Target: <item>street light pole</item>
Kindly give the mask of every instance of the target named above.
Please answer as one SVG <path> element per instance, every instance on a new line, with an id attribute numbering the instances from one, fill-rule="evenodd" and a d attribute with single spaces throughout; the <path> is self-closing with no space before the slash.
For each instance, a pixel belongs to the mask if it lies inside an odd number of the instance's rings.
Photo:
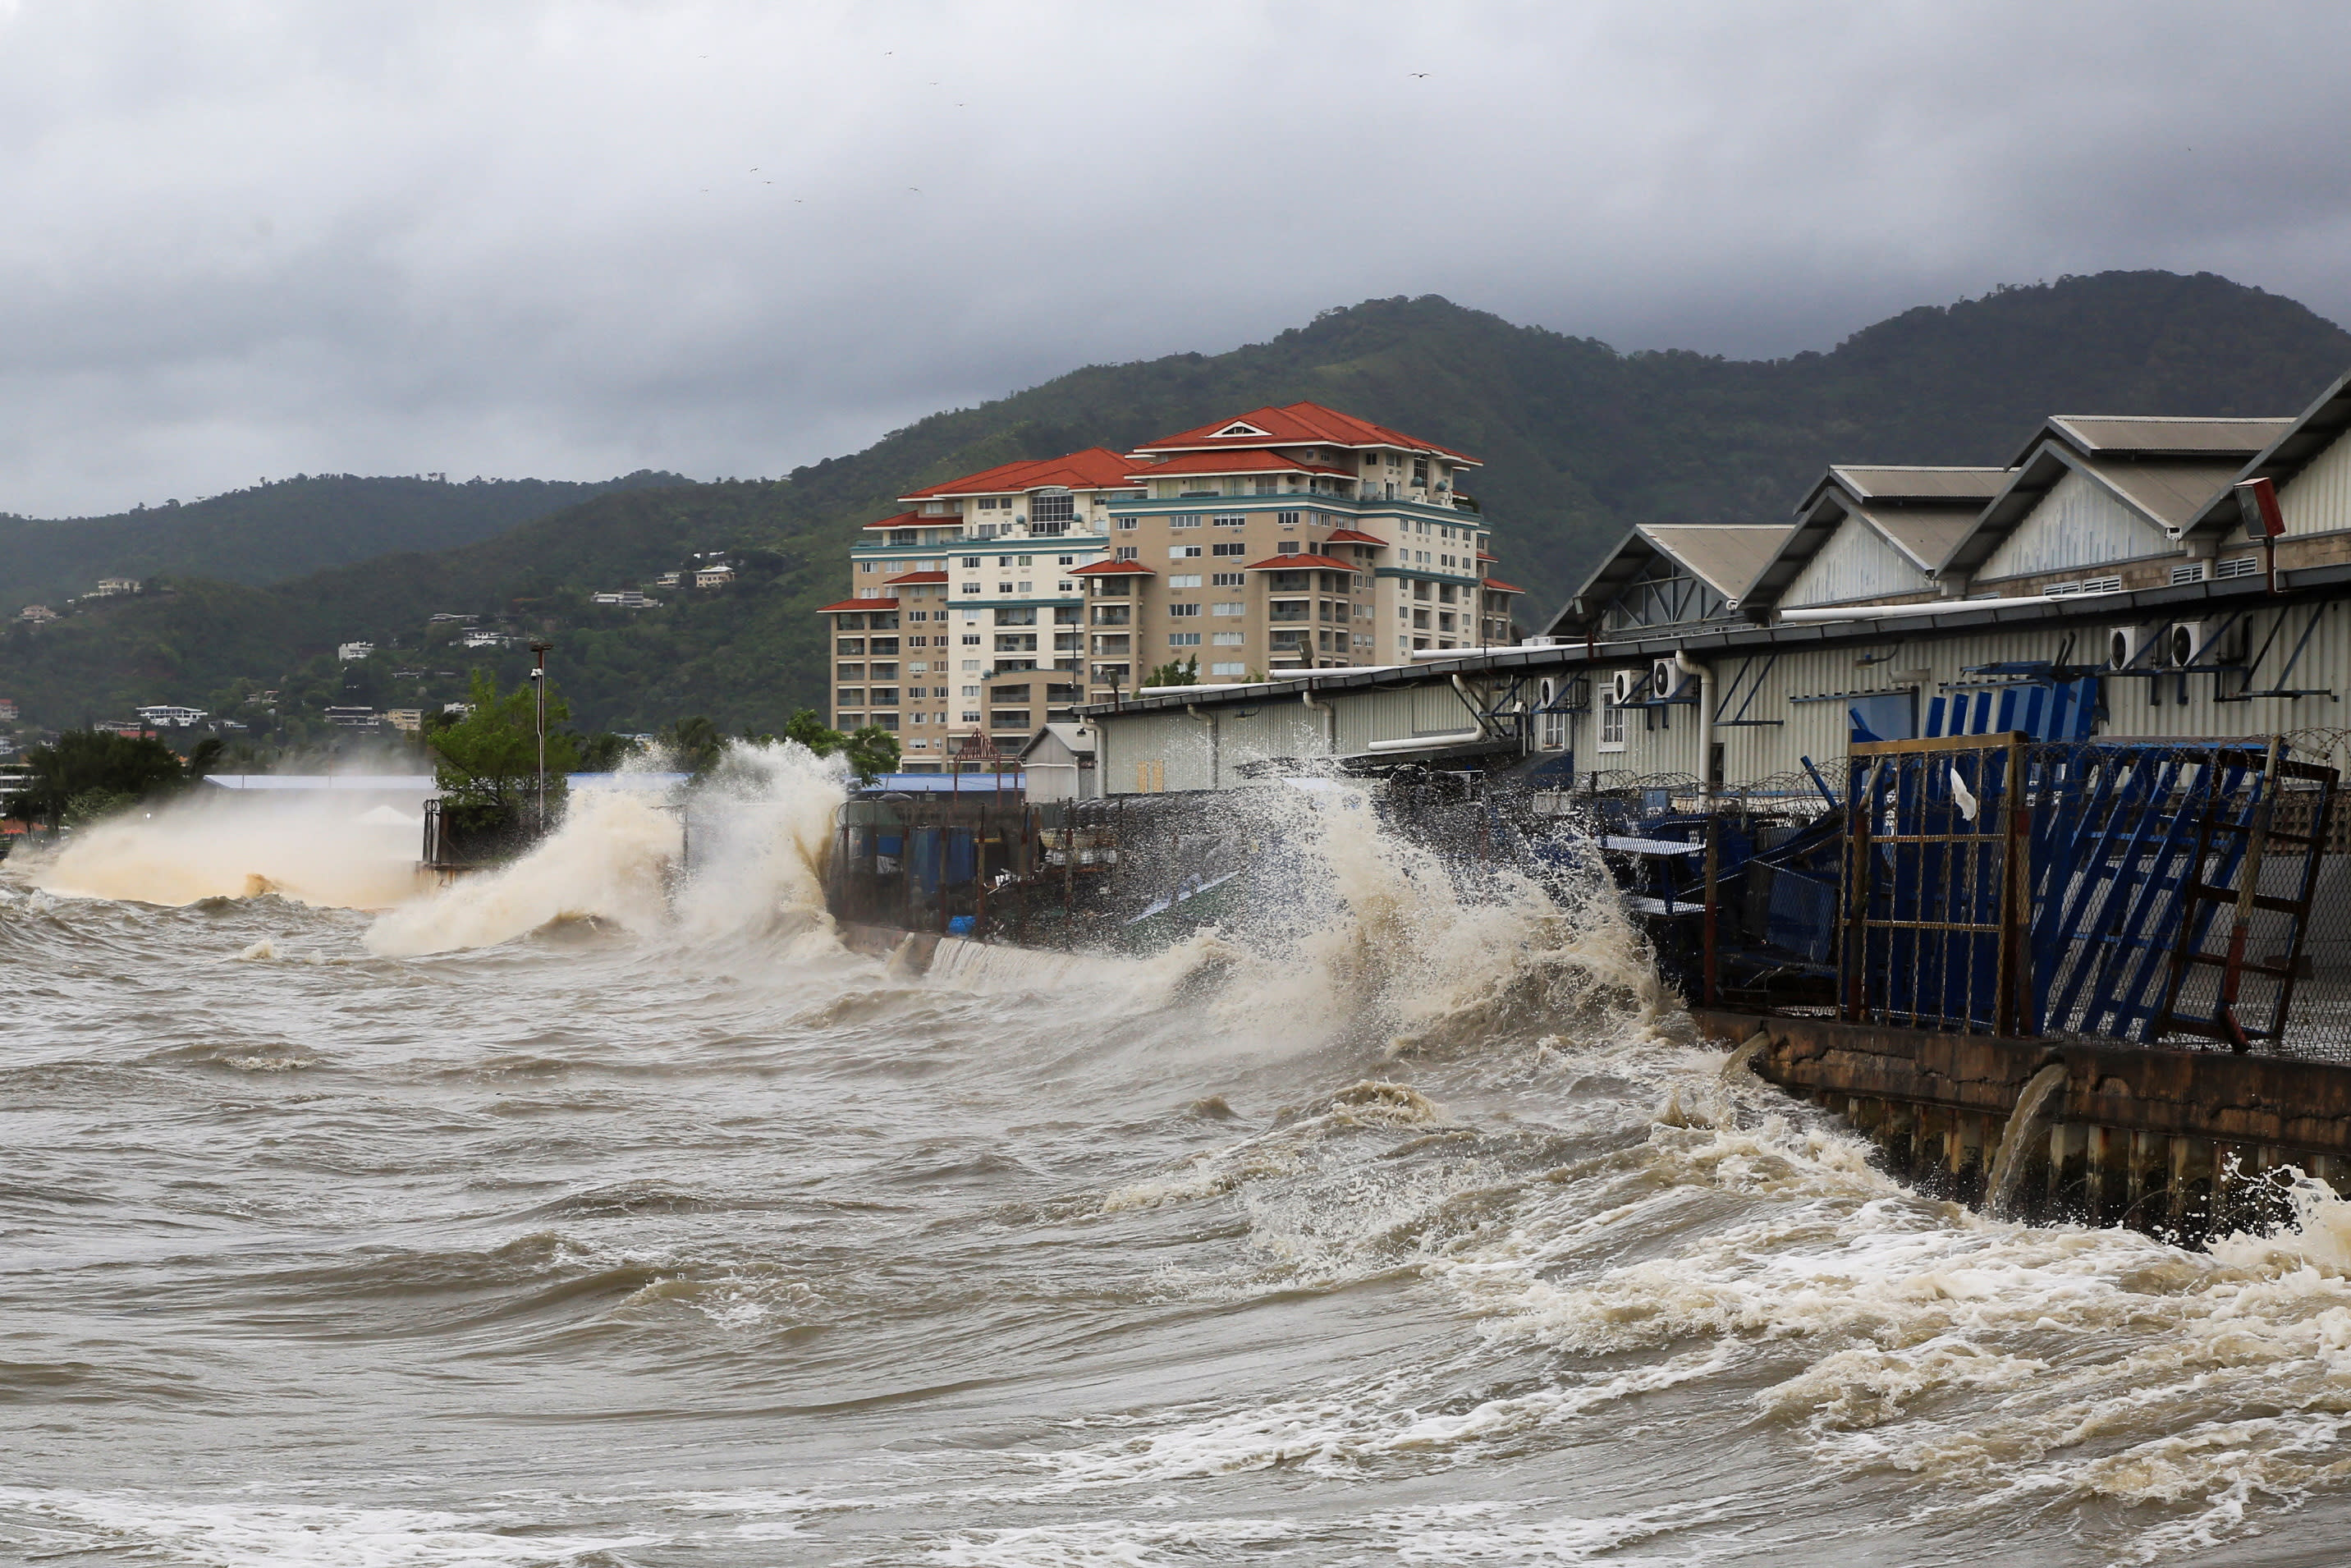
<path id="1" fill-rule="evenodd" d="M 537 823 L 539 833 L 543 836 L 546 827 L 546 803 L 545 658 L 552 644 L 543 641 L 534 641 L 528 644 L 536 662 L 530 675 L 534 689 L 537 748 Z"/>

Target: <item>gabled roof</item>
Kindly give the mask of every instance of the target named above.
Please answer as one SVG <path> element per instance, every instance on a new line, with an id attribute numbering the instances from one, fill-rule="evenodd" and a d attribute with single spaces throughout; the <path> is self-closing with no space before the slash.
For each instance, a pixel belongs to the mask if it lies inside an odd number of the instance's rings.
<path id="1" fill-rule="evenodd" d="M 2261 477 L 2267 478 L 2282 487 L 2347 432 L 2351 432 L 2351 372 L 2338 379 L 2232 477 L 2232 482 Z M 2210 498 L 2199 512 L 2193 526 L 2235 528 L 2238 521 L 2237 502 L 2226 487 Z"/>
<path id="2" fill-rule="evenodd" d="M 1262 472 L 1291 472 L 1354 477 L 1353 469 L 1293 460 L 1260 448 L 1253 449 L 1185 452 L 1157 463 L 1131 465 L 1130 479 L 1141 479 L 1182 475 L 1225 475 Z"/>
<path id="3" fill-rule="evenodd" d="M 1971 574 L 1983 565 L 2068 473 L 2079 473 L 2169 538 L 2179 538 L 2205 514 L 2243 465 L 2241 459 L 2211 456 L 2204 446 L 2186 447 L 2184 455 L 2157 455 L 2145 448 L 2084 450 L 2072 427 L 2086 422 L 2051 420 L 2022 458 L 2007 486 L 1983 510 L 1975 526 L 1948 550 L 1934 570 Z M 2277 421 L 2169 422 L 2201 424 L 2279 425 Z M 2151 424 L 2161 421 L 2105 422 Z"/>
<path id="4" fill-rule="evenodd" d="M 1662 559 L 1676 570 L 1691 575 L 1733 603 L 1743 598 L 1753 564 L 1767 559 L 1790 530 L 1782 525 L 1667 525 L 1631 528 L 1545 623 L 1546 633 L 1558 636 L 1564 626 L 1593 624 L 1611 603 Z"/>
<path id="5" fill-rule="evenodd" d="M 1482 586 L 1489 591 L 1510 594 L 1522 594 L 1527 591 L 1499 580 L 1489 577 L 1483 580 Z"/>
<path id="6" fill-rule="evenodd" d="M 950 575 L 945 571 L 918 571 L 884 579 L 884 585 L 892 587 L 905 585 L 924 585 L 947 582 Z"/>
<path id="7" fill-rule="evenodd" d="M 1300 553 L 1276 556 L 1250 564 L 1240 569 L 1245 571 L 1270 570 L 1323 570 L 1352 573 L 1356 569 L 1354 563 L 1343 562 L 1323 555 Z"/>
<path id="8" fill-rule="evenodd" d="M 1049 737 L 1058 742 L 1077 756 L 1092 756 L 1095 751 L 1094 732 L 1088 727 L 1064 722 L 1049 722 L 1039 728 L 1019 749 L 1018 757 L 1025 760 Z"/>
<path id="9" fill-rule="evenodd" d="M 1798 506 L 1796 522 L 1770 559 L 1756 570 L 1740 600 L 1749 610 L 1770 609 L 1851 517 L 1874 531 L 1923 572 L 1932 573 L 1977 525 L 1984 508 L 2014 475 L 2012 470 L 1994 467 L 1867 465 L 1831 465 Z"/>
<path id="10" fill-rule="evenodd" d="M 1455 450 L 1311 402 L 1303 402 L 1281 407 L 1259 408 L 1234 419 L 1224 419 L 1142 444 L 1136 451 L 1146 454 L 1222 449 L 1251 445 L 1322 444 L 1347 447 L 1394 447 L 1441 455 L 1475 467 L 1477 461 Z"/>
<path id="11" fill-rule="evenodd" d="M 1053 458 L 1016 461 L 914 491 L 898 498 L 904 502 L 967 496 L 1017 494 L 1044 487 L 1081 489 L 1124 488 L 1136 465 L 1133 458 L 1099 446 Z"/>
<path id="12" fill-rule="evenodd" d="M 1093 575 L 1157 575 L 1153 570 L 1133 560 L 1111 560 L 1097 562 L 1075 569 L 1068 574 L 1072 577 Z"/>
<path id="13" fill-rule="evenodd" d="M 2085 456 L 2201 458 L 2241 464 L 2262 450 L 2294 423 L 2291 416 L 2240 417 L 2091 415 L 2052 415 L 2022 449 L 2011 466 L 2019 467 L 2052 434 Z"/>
<path id="14" fill-rule="evenodd" d="M 1326 537 L 1326 543 L 1345 543 L 1369 545 L 1387 548 L 1389 542 L 1375 536 L 1350 528 L 1341 528 Z M 1480 553 L 1479 559 L 1495 559 Z"/>
<path id="15" fill-rule="evenodd" d="M 877 598 L 873 599 L 851 599 L 820 607 L 815 613 L 824 613 L 874 611 L 893 611 L 900 608 L 900 601 L 894 598 Z"/>
<path id="16" fill-rule="evenodd" d="M 1687 568 L 1728 600 L 1738 601 L 1756 573 L 1785 537 L 1788 529 L 1783 525 L 1653 525 L 1642 530 Z"/>
<path id="17" fill-rule="evenodd" d="M 932 517 L 926 518 L 919 512 L 904 512 L 862 526 L 864 529 L 872 530 L 904 528 L 927 525 L 931 527 L 956 526 L 956 519 Z"/>

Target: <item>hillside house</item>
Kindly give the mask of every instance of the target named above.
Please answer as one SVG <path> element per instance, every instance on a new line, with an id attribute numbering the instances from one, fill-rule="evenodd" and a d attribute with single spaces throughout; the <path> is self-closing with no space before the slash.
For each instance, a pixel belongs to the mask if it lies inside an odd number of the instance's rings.
<path id="1" fill-rule="evenodd" d="M 360 662 L 372 655 L 376 649 L 371 642 L 352 642 L 340 644 L 337 651 L 337 657 L 343 662 Z"/>

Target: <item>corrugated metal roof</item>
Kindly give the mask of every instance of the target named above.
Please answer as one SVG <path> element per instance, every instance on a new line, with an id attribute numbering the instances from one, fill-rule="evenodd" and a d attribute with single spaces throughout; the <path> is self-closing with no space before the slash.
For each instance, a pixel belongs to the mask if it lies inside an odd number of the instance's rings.
<path id="1" fill-rule="evenodd" d="M 2001 491 L 2010 476 L 2009 469 L 1980 466 L 1930 466 L 1834 464 L 1828 471 L 1860 500 L 1974 501 L 1979 507 Z"/>
<path id="2" fill-rule="evenodd" d="M 2263 450 L 2294 423 L 2292 416 L 2241 418 L 2235 417 L 2052 415 L 2045 425 L 2084 453 L 2111 455 L 2131 453 L 2183 456 L 2207 455 L 2233 457 L 2240 463 Z"/>
<path id="3" fill-rule="evenodd" d="M 1974 527 L 1981 512 L 1981 504 L 1971 500 L 1950 506 L 1881 506 L 1852 508 L 1855 515 L 1863 517 L 1926 570 L 1932 570 Z M 1996 475 L 2004 471 L 1986 470 Z"/>
<path id="4" fill-rule="evenodd" d="M 1654 525 L 1639 530 L 1726 599 L 1736 600 L 1792 530 L 1789 525 Z"/>
<path id="5" fill-rule="evenodd" d="M 2154 520 L 2175 531 L 2185 529 L 2236 476 L 2241 465 L 2232 462 L 2137 462 L 2085 456 L 2080 465 Z"/>

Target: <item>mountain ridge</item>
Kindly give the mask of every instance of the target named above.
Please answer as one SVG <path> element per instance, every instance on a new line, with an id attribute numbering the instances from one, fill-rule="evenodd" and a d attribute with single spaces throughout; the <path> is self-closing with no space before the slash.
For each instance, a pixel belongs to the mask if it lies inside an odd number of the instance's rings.
<path id="1" fill-rule="evenodd" d="M 1828 462 L 1999 463 L 2050 413 L 2294 413 L 2351 362 L 2351 334 L 2293 301 L 2207 274 L 2116 273 L 2011 288 L 1945 306 L 1921 306 L 1858 329 L 1828 351 L 1749 361 L 1670 350 L 1620 353 L 1598 340 L 1513 323 L 1432 296 L 1365 301 L 1229 351 L 1082 367 L 1007 397 L 917 420 L 861 451 L 797 468 L 785 479 L 619 490 L 445 551 L 386 555 L 259 589 L 180 579 L 174 593 L 102 603 L 53 626 L 0 635 L 0 688 L 37 718 L 170 700 L 221 710 L 244 687 L 281 686 L 280 718 L 305 725 L 329 696 L 399 706 L 442 699 L 442 684 L 423 622 L 434 612 L 471 613 L 558 641 L 555 666 L 582 720 L 594 727 L 648 730 L 684 712 L 705 712 L 729 727 L 778 728 L 794 707 L 824 706 L 826 657 L 814 608 L 848 591 L 845 548 L 909 490 L 1015 458 L 1042 458 L 1096 444 L 1122 448 L 1249 408 L 1310 399 L 1467 451 L 1487 463 L 1472 484 L 1496 532 L 1499 574 L 1531 590 L 1530 619 L 1547 610 L 1632 522 L 1779 521 Z M 752 563 L 737 587 L 634 612 L 591 606 L 590 592 L 640 583 L 708 549 L 736 549 Z M 334 643 L 363 637 L 409 651 L 331 669 Z M 511 678 L 520 668 L 512 653 L 486 659 Z"/>

